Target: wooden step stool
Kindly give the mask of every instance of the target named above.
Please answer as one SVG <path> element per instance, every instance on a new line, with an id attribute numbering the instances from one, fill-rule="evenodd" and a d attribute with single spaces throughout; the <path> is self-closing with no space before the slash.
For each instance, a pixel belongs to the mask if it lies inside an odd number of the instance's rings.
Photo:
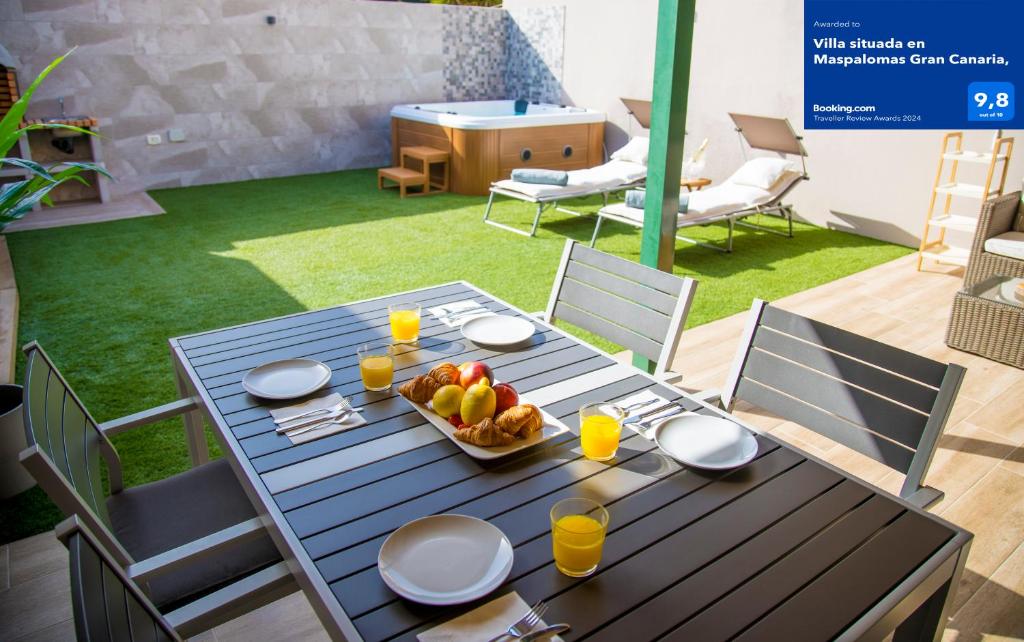
<path id="1" fill-rule="evenodd" d="M 378 168 L 378 189 L 382 191 L 385 187 L 384 181 L 387 180 L 395 183 L 399 190 L 401 198 L 405 198 L 407 194 L 416 194 L 407 192 L 407 187 L 422 187 L 423 191 L 419 192 L 418 194 L 426 193 L 427 188 L 426 185 L 427 179 L 421 172 L 401 167 Z"/>
<path id="2" fill-rule="evenodd" d="M 449 152 L 426 146 L 407 146 L 400 149 L 400 165 L 404 168 L 410 168 L 409 159 L 416 161 L 413 166 L 418 168 L 425 179 L 423 194 L 449 191 L 450 175 Z M 436 177 L 433 171 L 435 165 L 440 165 L 440 171 Z"/>

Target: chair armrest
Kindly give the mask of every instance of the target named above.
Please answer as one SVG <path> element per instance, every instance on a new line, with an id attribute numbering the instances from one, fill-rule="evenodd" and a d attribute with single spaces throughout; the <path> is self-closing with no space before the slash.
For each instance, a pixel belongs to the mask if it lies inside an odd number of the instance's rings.
<path id="1" fill-rule="evenodd" d="M 202 538 L 141 561 L 129 565 L 126 571 L 129 577 L 139 583 L 145 582 L 186 565 L 257 538 L 265 533 L 265 527 L 258 517 L 234 525 Z"/>
<path id="2" fill-rule="evenodd" d="M 199 407 L 198 398 L 190 397 L 159 406 L 137 413 L 99 424 L 100 430 L 109 437 L 134 428 L 150 424 L 195 410 Z"/>
<path id="3" fill-rule="evenodd" d="M 299 587 L 287 566 L 286 562 L 280 562 L 241 579 L 229 585 L 165 614 L 165 618 L 178 634 L 185 638 L 190 638 L 265 605 L 269 604 L 297 591 Z"/>
<path id="4" fill-rule="evenodd" d="M 907 501 L 923 509 L 926 509 L 933 504 L 940 500 L 944 497 L 944 492 L 931 487 L 923 486 L 911 495 L 905 498 Z"/>
<path id="5" fill-rule="evenodd" d="M 700 401 L 721 408 L 721 391 L 717 389 L 710 389 L 692 394 L 691 396 Z"/>

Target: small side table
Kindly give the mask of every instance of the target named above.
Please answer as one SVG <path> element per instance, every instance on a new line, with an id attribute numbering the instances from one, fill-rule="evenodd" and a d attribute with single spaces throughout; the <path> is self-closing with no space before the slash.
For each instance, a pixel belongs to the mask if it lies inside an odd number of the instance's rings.
<path id="1" fill-rule="evenodd" d="M 956 293 L 945 342 L 951 347 L 980 355 L 1024 370 L 1024 301 L 1015 294 L 1016 288 L 1024 279 L 1002 276 L 994 276 Z"/>
<path id="2" fill-rule="evenodd" d="M 423 193 L 445 192 L 449 191 L 450 176 L 449 155 L 446 151 L 426 146 L 408 146 L 400 148 L 400 166 L 408 169 L 407 159 L 413 159 L 418 161 L 420 169 L 426 180 L 425 181 Z M 440 177 L 435 177 L 432 171 L 434 165 L 441 165 Z"/>
<path id="3" fill-rule="evenodd" d="M 687 188 L 688 192 L 700 191 L 702 188 L 711 184 L 712 180 L 708 178 L 682 178 L 680 181 L 680 186 Z"/>

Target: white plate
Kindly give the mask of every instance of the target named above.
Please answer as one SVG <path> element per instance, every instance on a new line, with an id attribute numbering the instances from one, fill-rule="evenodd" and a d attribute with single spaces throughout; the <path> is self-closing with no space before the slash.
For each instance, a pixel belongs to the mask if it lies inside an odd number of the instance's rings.
<path id="1" fill-rule="evenodd" d="M 500 315 L 486 315 L 471 318 L 461 325 L 461 332 L 464 337 L 475 343 L 491 346 L 512 346 L 523 342 L 534 334 L 535 326 L 527 320 L 520 317 Z"/>
<path id="2" fill-rule="evenodd" d="M 568 427 L 556 418 L 540 408 L 544 424 L 541 430 L 534 432 L 528 439 L 519 439 L 507 446 L 483 447 L 472 444 L 456 439 L 454 435 L 456 428 L 426 405 L 406 400 L 429 421 L 454 443 L 470 456 L 482 460 L 491 460 L 506 456 L 546 441 L 569 431 Z M 520 398 L 519 404 L 530 404 L 529 400 L 525 398 Z"/>
<path id="3" fill-rule="evenodd" d="M 717 470 L 736 468 L 749 462 L 756 456 L 758 448 L 756 439 L 748 430 L 731 421 L 721 418 L 692 413 L 687 413 L 664 421 L 655 428 L 654 439 L 660 449 L 681 463 L 699 468 Z"/>
<path id="4" fill-rule="evenodd" d="M 308 359 L 287 359 L 263 364 L 249 371 L 242 380 L 242 387 L 252 395 L 269 399 L 291 399 L 307 395 L 324 386 L 331 379 L 331 369 L 323 363 Z"/>
<path id="5" fill-rule="evenodd" d="M 485 521 L 471 517 L 453 514 L 443 514 L 418 519 L 406 524 L 395 531 L 384 541 L 378 556 L 378 569 L 385 584 L 399 595 L 415 602 L 432 605 L 449 605 L 465 603 L 483 597 L 500 586 L 510 573 L 513 563 L 513 548 L 507 537 L 497 528 Z"/>

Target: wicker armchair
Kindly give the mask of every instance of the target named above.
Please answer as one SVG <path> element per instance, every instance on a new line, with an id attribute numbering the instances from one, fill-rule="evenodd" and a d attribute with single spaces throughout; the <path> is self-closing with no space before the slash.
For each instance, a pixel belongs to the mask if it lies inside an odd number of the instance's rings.
<path id="1" fill-rule="evenodd" d="M 964 287 L 969 287 L 987 278 L 998 275 L 1024 278 L 1024 260 L 1011 258 L 987 252 L 984 247 L 986 241 L 995 236 L 1012 231 L 1024 231 L 1024 207 L 1021 190 L 989 200 L 983 205 L 964 277 Z"/>

